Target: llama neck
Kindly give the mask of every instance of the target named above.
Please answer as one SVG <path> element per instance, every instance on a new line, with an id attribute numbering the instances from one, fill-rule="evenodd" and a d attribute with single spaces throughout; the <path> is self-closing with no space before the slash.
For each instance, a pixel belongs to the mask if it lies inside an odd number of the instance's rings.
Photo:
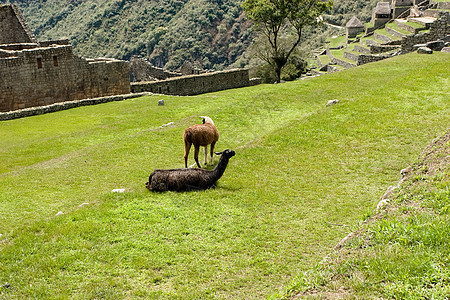
<path id="1" fill-rule="evenodd" d="M 226 158 L 222 156 L 219 161 L 218 165 L 213 169 L 215 170 L 212 171 L 214 179 L 217 180 L 222 176 L 226 168 L 229 161 L 229 158 Z"/>

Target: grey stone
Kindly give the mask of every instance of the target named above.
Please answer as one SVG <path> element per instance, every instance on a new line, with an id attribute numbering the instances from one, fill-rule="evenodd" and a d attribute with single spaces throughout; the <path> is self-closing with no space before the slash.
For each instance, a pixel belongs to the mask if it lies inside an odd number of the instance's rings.
<path id="1" fill-rule="evenodd" d="M 424 44 L 417 44 L 413 46 L 416 50 L 417 49 L 421 47 L 425 47 L 428 45 Z"/>
<path id="2" fill-rule="evenodd" d="M 444 46 L 444 42 L 442 41 L 432 41 L 425 44 L 427 45 L 425 46 L 434 51 L 441 51 Z"/>
<path id="3" fill-rule="evenodd" d="M 331 106 L 336 104 L 340 101 L 337 99 L 332 99 L 334 100 L 329 100 L 326 105 L 327 106 Z"/>
<path id="4" fill-rule="evenodd" d="M 445 52 L 450 53 L 450 47 L 444 47 L 441 51 L 441 52 Z"/>
<path id="5" fill-rule="evenodd" d="M 450 34 L 447 34 L 445 37 L 441 38 L 442 42 L 443 40 L 445 44 L 446 43 L 450 42 Z"/>
<path id="6" fill-rule="evenodd" d="M 432 54 L 433 52 L 432 50 L 426 47 L 420 47 L 417 51 L 417 53 L 422 54 Z"/>

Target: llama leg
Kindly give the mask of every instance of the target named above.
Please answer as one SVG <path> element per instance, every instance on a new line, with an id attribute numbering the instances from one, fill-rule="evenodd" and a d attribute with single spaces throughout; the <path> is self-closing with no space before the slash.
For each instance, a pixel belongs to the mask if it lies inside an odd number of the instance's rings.
<path id="1" fill-rule="evenodd" d="M 207 165 L 207 146 L 204 147 L 205 153 L 205 165 Z"/>
<path id="2" fill-rule="evenodd" d="M 194 157 L 198 167 L 201 168 L 201 164 L 200 166 L 198 159 L 199 151 L 199 146 L 194 145 L 195 149 Z"/>
<path id="3" fill-rule="evenodd" d="M 188 157 L 190 150 L 192 144 L 186 141 L 185 142 L 185 151 L 184 156 L 185 164 L 185 168 L 187 168 L 187 165 Z"/>

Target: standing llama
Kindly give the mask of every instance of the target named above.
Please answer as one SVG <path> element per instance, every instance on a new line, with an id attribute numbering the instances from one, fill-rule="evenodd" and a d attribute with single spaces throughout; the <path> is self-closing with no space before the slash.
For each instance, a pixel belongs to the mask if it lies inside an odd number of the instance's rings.
<path id="1" fill-rule="evenodd" d="M 187 162 L 190 149 L 193 143 L 195 151 L 194 156 L 195 160 L 198 167 L 201 168 L 198 159 L 199 151 L 199 147 L 202 146 L 205 148 L 205 166 L 207 163 L 207 146 L 210 145 L 211 166 L 213 163 L 213 159 L 214 149 L 215 145 L 219 138 L 219 133 L 211 118 L 207 116 L 202 116 L 203 120 L 203 124 L 199 124 L 193 125 L 186 129 L 183 136 L 185 149 L 184 157 L 185 163 L 185 168 L 187 168 Z"/>
<path id="2" fill-rule="evenodd" d="M 147 189 L 156 192 L 177 191 L 177 192 L 208 189 L 214 187 L 219 179 L 221 178 L 228 164 L 230 158 L 234 156 L 235 152 L 228 149 L 216 154 L 221 156 L 217 166 L 212 170 L 207 170 L 199 168 L 186 168 L 162 170 L 158 169 L 152 172 L 146 185 Z"/>

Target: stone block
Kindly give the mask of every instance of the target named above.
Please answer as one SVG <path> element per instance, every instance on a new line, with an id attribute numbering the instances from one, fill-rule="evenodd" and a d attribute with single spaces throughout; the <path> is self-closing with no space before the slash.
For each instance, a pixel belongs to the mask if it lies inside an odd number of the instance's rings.
<path id="1" fill-rule="evenodd" d="M 434 51 L 427 47 L 420 47 L 419 49 L 418 47 L 417 53 L 422 54 L 432 54 L 433 52 Z"/>
<path id="2" fill-rule="evenodd" d="M 442 41 L 431 41 L 426 44 L 426 47 L 434 51 L 441 51 L 443 47 L 444 49 L 445 43 Z"/>

